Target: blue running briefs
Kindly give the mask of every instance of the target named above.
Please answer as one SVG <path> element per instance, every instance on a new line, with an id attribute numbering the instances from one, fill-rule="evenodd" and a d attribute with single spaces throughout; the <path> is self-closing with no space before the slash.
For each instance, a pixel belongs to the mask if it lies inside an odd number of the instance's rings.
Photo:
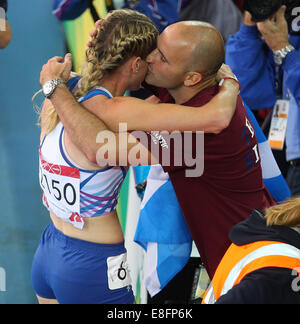
<path id="1" fill-rule="evenodd" d="M 57 299 L 60 304 L 134 304 L 134 298 L 130 275 L 126 261 L 127 253 L 123 242 L 118 244 L 100 244 L 84 241 L 66 236 L 61 232 L 51 223 L 45 230 L 41 238 L 40 244 L 34 257 L 32 268 L 32 281 L 33 287 L 37 295 L 43 298 L 50 299 Z"/>

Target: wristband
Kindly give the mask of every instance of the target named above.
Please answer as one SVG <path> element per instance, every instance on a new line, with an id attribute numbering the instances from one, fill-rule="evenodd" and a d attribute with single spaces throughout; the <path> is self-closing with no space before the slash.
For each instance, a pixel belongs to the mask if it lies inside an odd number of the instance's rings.
<path id="1" fill-rule="evenodd" d="M 239 87 L 239 93 L 241 90 L 241 85 L 237 78 L 235 77 L 226 77 L 222 79 L 225 80 L 221 83 L 223 84 L 223 83 L 226 79 L 230 79 L 236 81 L 238 83 Z"/>

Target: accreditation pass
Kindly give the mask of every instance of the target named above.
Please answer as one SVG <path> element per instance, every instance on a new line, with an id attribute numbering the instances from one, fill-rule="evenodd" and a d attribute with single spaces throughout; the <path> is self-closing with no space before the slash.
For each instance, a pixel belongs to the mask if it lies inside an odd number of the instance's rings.
<path id="1" fill-rule="evenodd" d="M 288 118 L 290 106 L 290 102 L 287 100 L 277 100 L 277 101 L 274 107 L 273 112 L 271 124 L 268 141 L 272 149 L 278 150 L 282 150 L 284 146 L 285 139 L 287 127 Z"/>

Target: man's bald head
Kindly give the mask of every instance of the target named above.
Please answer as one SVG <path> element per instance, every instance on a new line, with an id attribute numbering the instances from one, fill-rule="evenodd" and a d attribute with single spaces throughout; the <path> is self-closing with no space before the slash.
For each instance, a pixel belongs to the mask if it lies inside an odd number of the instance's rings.
<path id="1" fill-rule="evenodd" d="M 219 69 L 225 60 L 225 48 L 224 41 L 219 31 L 212 25 L 208 23 L 197 21 L 183 21 L 170 26 L 163 32 L 168 34 L 168 36 L 174 38 L 174 41 L 181 43 L 183 48 L 186 49 L 181 52 L 183 57 L 186 61 L 186 72 L 196 71 L 202 73 L 204 78 L 216 74 Z"/>

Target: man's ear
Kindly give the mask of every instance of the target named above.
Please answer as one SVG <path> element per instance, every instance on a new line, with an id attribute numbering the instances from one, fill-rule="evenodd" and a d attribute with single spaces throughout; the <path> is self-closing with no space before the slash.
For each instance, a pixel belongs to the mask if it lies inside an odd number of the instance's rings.
<path id="1" fill-rule="evenodd" d="M 188 72 L 185 77 L 184 84 L 186 87 L 190 87 L 194 86 L 198 84 L 202 81 L 203 77 L 201 73 L 197 72 Z"/>
<path id="2" fill-rule="evenodd" d="M 131 65 L 132 74 L 133 73 L 138 73 L 140 69 L 142 60 L 141 57 L 136 57 L 132 60 Z"/>

